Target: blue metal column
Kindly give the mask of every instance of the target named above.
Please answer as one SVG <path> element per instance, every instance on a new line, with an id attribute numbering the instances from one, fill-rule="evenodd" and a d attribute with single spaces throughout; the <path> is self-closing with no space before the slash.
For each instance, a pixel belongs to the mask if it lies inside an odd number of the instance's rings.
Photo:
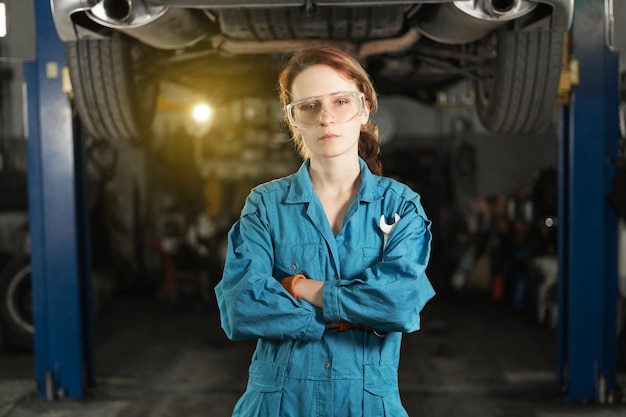
<path id="1" fill-rule="evenodd" d="M 25 64 L 24 70 L 27 104 L 28 131 L 27 136 L 29 212 L 30 219 L 32 279 L 35 334 L 35 371 L 40 395 L 52 399 L 65 396 L 83 397 L 85 386 L 93 383 L 93 344 L 90 271 L 85 190 L 85 172 L 84 151 L 79 135 L 75 134 L 76 121 L 73 117 L 69 97 L 62 89 L 63 69 L 66 65 L 64 46 L 58 37 L 52 19 L 49 1 L 37 0 L 35 4 L 36 40 L 37 61 Z"/>
<path id="2" fill-rule="evenodd" d="M 611 1 L 599 0 L 576 0 L 572 36 L 573 48 L 572 53 L 579 63 L 580 84 L 575 87 L 569 107 L 564 109 L 561 117 L 559 198 L 560 290 L 559 362 L 561 373 L 561 383 L 568 400 L 573 402 L 590 401 L 605 402 L 616 385 L 616 350 L 617 344 L 616 323 L 617 287 L 617 217 L 607 201 L 614 177 L 614 167 L 610 162 L 617 156 L 619 135 L 618 116 L 618 78 L 619 65 L 617 55 L 608 49 L 605 13 Z"/>

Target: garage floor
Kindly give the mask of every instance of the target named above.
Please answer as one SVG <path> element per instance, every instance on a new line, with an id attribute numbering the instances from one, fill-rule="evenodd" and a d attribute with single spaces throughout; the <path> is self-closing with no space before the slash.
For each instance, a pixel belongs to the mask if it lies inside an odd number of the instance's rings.
<path id="1" fill-rule="evenodd" d="M 250 342 L 229 342 L 220 330 L 217 312 L 190 301 L 174 306 L 150 298 L 124 295 L 113 298 L 102 306 L 96 325 L 96 365 L 97 384 L 84 399 L 49 402 L 36 396 L 32 355 L 26 351 L 0 354 L 0 417 L 60 416 L 67 417 L 159 417 L 229 416 L 235 402 L 244 389 L 249 361 L 254 345 Z M 410 416 L 451 417 L 462 416 L 495 417 L 626 416 L 626 404 L 604 406 L 564 404 L 556 387 L 556 333 L 505 307 L 495 304 L 480 296 L 438 295 L 423 311 L 423 330 L 404 339 L 400 373 L 401 397 Z M 620 381 L 624 386 L 626 345 L 621 337 L 619 363 Z"/>

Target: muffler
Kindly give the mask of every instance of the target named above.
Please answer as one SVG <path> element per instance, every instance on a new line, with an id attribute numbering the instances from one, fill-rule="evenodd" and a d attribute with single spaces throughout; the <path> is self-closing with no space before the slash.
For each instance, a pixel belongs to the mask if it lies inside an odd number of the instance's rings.
<path id="1" fill-rule="evenodd" d="M 416 17 L 417 26 L 423 35 L 436 41 L 447 44 L 459 44 L 470 43 L 483 37 L 493 30 L 509 21 L 520 17 L 531 12 L 538 4 L 527 0 L 463 0 L 449 3 L 437 4 L 425 4 L 420 10 Z"/>
<path id="2" fill-rule="evenodd" d="M 148 6 L 141 0 L 102 0 L 86 12 L 90 18 L 103 26 L 113 28 L 133 37 L 150 46 L 160 49 L 178 49 L 192 46 L 209 34 L 215 34 L 210 31 L 212 24 L 203 13 L 197 10 L 178 8 L 169 8 L 165 6 Z"/>

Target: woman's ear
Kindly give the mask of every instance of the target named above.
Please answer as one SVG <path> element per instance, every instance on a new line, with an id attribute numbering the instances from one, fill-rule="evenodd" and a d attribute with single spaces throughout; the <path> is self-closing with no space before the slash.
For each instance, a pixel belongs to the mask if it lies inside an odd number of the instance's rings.
<path id="1" fill-rule="evenodd" d="M 369 122 L 370 110 L 369 106 L 366 105 L 364 109 L 363 114 L 361 117 L 361 124 L 364 125 L 368 123 Z"/>

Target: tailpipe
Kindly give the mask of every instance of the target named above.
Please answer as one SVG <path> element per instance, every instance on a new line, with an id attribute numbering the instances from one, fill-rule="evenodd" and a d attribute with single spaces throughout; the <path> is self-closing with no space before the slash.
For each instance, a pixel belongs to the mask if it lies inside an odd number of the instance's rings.
<path id="1" fill-rule="evenodd" d="M 208 35 L 213 33 L 210 29 L 212 25 L 203 13 L 197 10 L 178 8 L 169 8 L 165 6 L 147 6 L 143 0 L 102 0 L 93 7 L 87 11 L 87 15 L 93 20 L 103 26 L 115 29 L 135 38 L 148 45 L 160 49 L 178 49 L 192 46 Z"/>
<path id="2" fill-rule="evenodd" d="M 483 37 L 493 30 L 511 20 L 516 19 L 531 12 L 538 4 L 527 0 L 480 0 L 468 1 L 464 0 L 441 4 L 427 4 L 422 7 L 416 17 L 416 23 L 418 28 L 423 35 L 436 41 L 447 44 L 461 44 L 473 42 Z"/>

